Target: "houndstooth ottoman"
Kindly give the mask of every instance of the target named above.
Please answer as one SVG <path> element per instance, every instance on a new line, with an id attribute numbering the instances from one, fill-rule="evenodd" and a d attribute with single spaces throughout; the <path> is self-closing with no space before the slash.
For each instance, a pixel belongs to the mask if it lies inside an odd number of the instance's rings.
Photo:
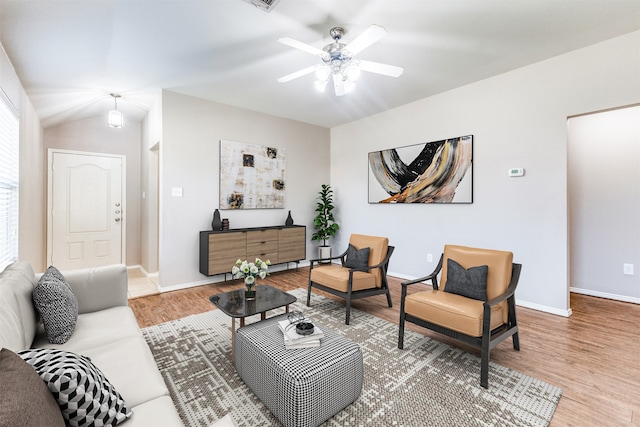
<path id="1" fill-rule="evenodd" d="M 285 314 L 239 328 L 236 333 L 235 350 L 235 366 L 240 377 L 285 427 L 318 426 L 357 399 L 361 393 L 363 382 L 363 364 L 361 350 L 357 344 L 319 324 L 324 334 L 320 347 L 287 350 L 284 346 L 282 333 L 276 322 L 287 318 Z"/>

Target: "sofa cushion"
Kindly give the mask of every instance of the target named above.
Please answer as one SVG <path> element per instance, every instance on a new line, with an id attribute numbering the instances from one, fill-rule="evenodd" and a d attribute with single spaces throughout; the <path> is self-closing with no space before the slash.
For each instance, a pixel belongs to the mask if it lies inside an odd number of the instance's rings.
<path id="1" fill-rule="evenodd" d="M 34 274 L 31 265 L 25 262 L 16 262 L 6 267 L 0 275 L 0 347 L 6 347 L 15 351 L 30 347 L 35 335 L 38 322 L 37 315 L 32 299 L 32 292 L 36 283 Z"/>
<path id="2" fill-rule="evenodd" d="M 487 279 L 488 267 L 487 265 L 471 267 L 467 269 L 463 267 L 453 259 L 447 259 L 447 285 L 444 291 L 482 301 L 487 301 Z"/>
<path id="3" fill-rule="evenodd" d="M 8 349 L 4 348 L 0 350 L 0 427 L 22 427 L 41 426 L 64 427 L 65 423 L 57 403 L 52 394 L 34 369 L 20 357 Z"/>
<path id="4" fill-rule="evenodd" d="M 43 327 L 41 326 L 35 339 L 33 347 L 38 347 L 56 348 L 84 354 L 86 350 L 98 347 L 131 337 L 141 337 L 142 335 L 132 310 L 126 306 L 119 306 L 91 313 L 81 314 L 78 317 L 75 331 L 68 341 L 62 345 L 50 343 L 47 338 Z"/>
<path id="5" fill-rule="evenodd" d="M 122 397 L 99 369 L 86 357 L 73 353 L 55 349 L 29 349 L 18 353 L 23 359 L 33 367 L 44 381 L 57 401 L 67 425 L 72 426 L 114 426 L 130 417 L 132 413 L 127 406 Z"/>
<path id="6" fill-rule="evenodd" d="M 346 254 L 344 266 L 349 268 L 367 271 L 368 264 L 370 251 L 370 248 L 368 247 L 357 249 L 351 244 L 349 244 Z"/>
<path id="7" fill-rule="evenodd" d="M 132 337 L 84 351 L 83 355 L 89 357 L 95 365 L 99 367 L 104 374 L 126 400 L 127 404 L 133 407 L 161 396 L 170 395 L 153 356 L 144 338 L 140 337 Z"/>
<path id="8" fill-rule="evenodd" d="M 33 301 L 42 319 L 48 340 L 52 343 L 59 344 L 65 343 L 71 336 L 75 328 L 78 315 L 78 302 L 69 285 L 63 275 L 54 267 L 50 266 L 40 279 L 33 291 Z"/>
<path id="9" fill-rule="evenodd" d="M 162 396 L 133 407 L 133 414 L 122 427 L 139 427 L 182 426 L 183 424 L 176 410 L 172 399 L 168 396 Z"/>
<path id="10" fill-rule="evenodd" d="M 29 347 L 31 344 L 26 342 L 24 334 L 22 330 L 23 325 L 21 319 L 15 294 L 11 288 L 7 286 L 0 286 L 0 347 L 7 348 L 16 351 Z"/>

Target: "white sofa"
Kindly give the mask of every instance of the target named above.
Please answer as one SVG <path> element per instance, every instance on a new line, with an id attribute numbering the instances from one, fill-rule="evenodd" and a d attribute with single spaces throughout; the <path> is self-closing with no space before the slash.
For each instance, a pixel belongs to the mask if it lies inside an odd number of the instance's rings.
<path id="1" fill-rule="evenodd" d="M 72 336 L 65 344 L 59 345 L 49 343 L 32 301 L 32 292 L 39 278 L 28 263 L 18 262 L 7 267 L 0 275 L 0 347 L 16 352 L 30 348 L 57 348 L 89 357 L 92 363 L 97 366 L 121 395 L 134 414 L 120 425 L 127 427 L 148 426 L 183 426 L 150 350 L 143 337 L 132 311 L 128 306 L 127 295 L 127 274 L 125 266 L 121 265 L 62 272 L 70 285 L 78 301 L 78 319 Z"/>

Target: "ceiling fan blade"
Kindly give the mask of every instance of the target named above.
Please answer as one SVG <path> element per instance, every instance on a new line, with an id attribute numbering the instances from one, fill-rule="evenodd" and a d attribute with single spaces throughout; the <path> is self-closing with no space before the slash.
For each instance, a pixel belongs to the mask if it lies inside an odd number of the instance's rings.
<path id="1" fill-rule="evenodd" d="M 344 83 L 340 74 L 332 74 L 335 93 L 336 96 L 342 96 L 346 93 Z"/>
<path id="2" fill-rule="evenodd" d="M 311 73 L 315 71 L 317 67 L 315 66 L 311 66 L 300 70 L 284 76 L 277 79 L 277 81 L 281 83 L 285 83 L 295 79 Z"/>
<path id="3" fill-rule="evenodd" d="M 398 77 L 403 74 L 404 68 L 402 67 L 391 65 L 375 62 L 363 60 L 359 60 L 360 70 L 379 74 L 392 77 Z"/>
<path id="4" fill-rule="evenodd" d="M 372 44 L 378 41 L 388 33 L 383 27 L 373 24 L 375 25 L 372 25 L 358 36 L 352 41 L 346 45 L 345 49 L 353 55 L 355 55 L 363 50 Z"/>
<path id="5" fill-rule="evenodd" d="M 314 55 L 322 56 L 324 53 L 324 51 L 307 44 L 288 37 L 284 37 L 277 40 L 281 43 L 299 50 L 301 50 Z"/>

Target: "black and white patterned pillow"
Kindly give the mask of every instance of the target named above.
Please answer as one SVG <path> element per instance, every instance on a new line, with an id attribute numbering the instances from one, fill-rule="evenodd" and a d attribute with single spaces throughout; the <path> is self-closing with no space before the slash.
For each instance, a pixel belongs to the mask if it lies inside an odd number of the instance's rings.
<path id="1" fill-rule="evenodd" d="M 57 402 L 67 425 L 76 427 L 85 426 L 114 426 L 128 419 L 132 414 L 122 397 L 99 369 L 86 357 L 62 350 L 41 348 L 25 350 L 18 353 L 23 359 L 33 367 L 47 385 Z"/>
<path id="2" fill-rule="evenodd" d="M 42 319 L 47 337 L 50 342 L 56 344 L 64 344 L 72 335 L 75 329 L 78 315 L 78 304 L 77 299 L 62 273 L 53 266 L 50 266 L 40 279 L 33 291 L 32 296 L 34 304 Z"/>

